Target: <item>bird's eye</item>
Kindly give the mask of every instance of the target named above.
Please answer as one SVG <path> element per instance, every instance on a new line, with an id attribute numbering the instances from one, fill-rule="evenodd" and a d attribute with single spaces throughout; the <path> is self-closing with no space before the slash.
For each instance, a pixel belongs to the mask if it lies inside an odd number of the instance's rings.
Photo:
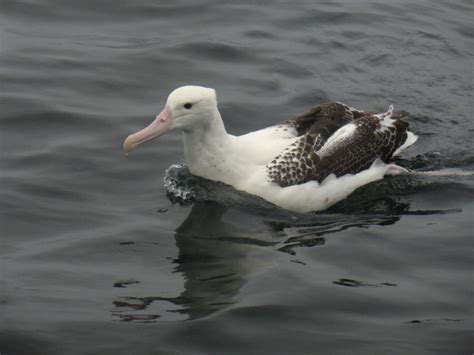
<path id="1" fill-rule="evenodd" d="M 192 104 L 190 103 L 186 103 L 185 105 L 184 103 L 184 108 L 187 109 L 191 109 L 192 108 Z"/>

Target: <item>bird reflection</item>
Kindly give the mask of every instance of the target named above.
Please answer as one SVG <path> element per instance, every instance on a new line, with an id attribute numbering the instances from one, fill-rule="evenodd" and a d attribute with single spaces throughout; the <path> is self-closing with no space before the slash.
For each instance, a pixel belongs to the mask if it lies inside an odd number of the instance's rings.
<path id="1" fill-rule="evenodd" d="M 175 230 L 176 245 L 179 251 L 178 257 L 173 261 L 176 265 L 175 270 L 184 277 L 184 290 L 178 297 L 122 297 L 115 300 L 113 313 L 119 320 L 129 322 L 154 322 L 162 320 L 178 320 L 202 318 L 230 306 L 236 302 L 239 292 L 252 275 L 272 266 L 276 262 L 275 253 L 269 253 L 268 249 L 288 253 L 294 255 L 296 247 L 313 247 L 325 244 L 325 235 L 349 228 L 367 226 L 373 224 L 394 224 L 400 217 L 388 216 L 351 216 L 339 214 L 298 215 L 286 212 L 275 212 L 228 207 L 214 202 L 195 202 L 186 220 Z M 143 314 L 155 302 L 166 302 L 165 312 L 158 314 Z"/>
<path id="2" fill-rule="evenodd" d="M 215 203 L 195 203 L 188 217 L 176 231 L 176 244 L 179 250 L 179 257 L 174 261 L 178 264 L 175 270 L 181 273 L 185 278 L 184 290 L 179 297 L 186 307 L 182 312 L 186 313 L 190 319 L 203 317 L 233 303 L 234 298 L 245 283 L 248 276 L 252 271 L 252 261 L 246 264 L 245 259 L 247 246 L 241 244 L 229 245 L 228 238 L 237 238 L 246 232 L 238 223 L 227 222 L 222 220 L 228 208 Z"/>

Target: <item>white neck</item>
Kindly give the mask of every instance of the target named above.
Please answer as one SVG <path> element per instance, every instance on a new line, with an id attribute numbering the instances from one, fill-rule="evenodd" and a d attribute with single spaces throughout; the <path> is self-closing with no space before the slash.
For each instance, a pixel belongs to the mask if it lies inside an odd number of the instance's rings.
<path id="1" fill-rule="evenodd" d="M 193 127 L 193 130 L 184 130 L 184 146 L 186 162 L 190 170 L 193 174 L 216 180 L 218 176 L 222 174 L 225 169 L 225 151 L 229 149 L 230 142 L 231 138 L 226 131 L 221 117 L 219 111 L 215 108 L 210 119 L 204 121 L 201 125 Z"/>

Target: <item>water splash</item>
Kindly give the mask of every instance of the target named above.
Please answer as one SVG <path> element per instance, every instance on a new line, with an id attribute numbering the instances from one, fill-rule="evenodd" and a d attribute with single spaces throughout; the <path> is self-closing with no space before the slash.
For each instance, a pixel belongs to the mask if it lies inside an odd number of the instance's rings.
<path id="1" fill-rule="evenodd" d="M 167 195 L 172 203 L 177 203 L 181 205 L 188 205 L 194 202 L 201 201 L 213 201 L 225 206 L 233 206 L 237 205 L 265 209 L 280 210 L 282 209 L 272 204 L 257 196 L 249 194 L 245 192 L 236 190 L 232 187 L 223 183 L 206 179 L 198 176 L 192 175 L 184 164 L 173 164 L 166 170 L 164 180 L 164 185 L 167 191 Z"/>
<path id="2" fill-rule="evenodd" d="M 186 204 L 190 204 L 195 200 L 197 193 L 195 184 L 192 183 L 195 177 L 190 174 L 186 166 L 182 164 L 173 164 L 165 171 L 164 182 L 164 187 L 166 188 L 168 197 L 172 203 Z"/>

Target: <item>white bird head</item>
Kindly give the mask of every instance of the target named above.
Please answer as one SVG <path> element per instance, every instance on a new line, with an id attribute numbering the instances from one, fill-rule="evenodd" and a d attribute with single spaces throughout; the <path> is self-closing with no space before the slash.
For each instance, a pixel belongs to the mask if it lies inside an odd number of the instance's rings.
<path id="1" fill-rule="evenodd" d="M 205 128 L 207 124 L 211 123 L 217 111 L 217 105 L 216 94 L 214 89 L 197 86 L 184 86 L 174 90 L 168 97 L 167 101 L 163 110 L 158 114 L 153 122 L 146 128 L 127 137 L 123 144 L 123 151 L 127 154 L 140 144 L 156 138 L 173 129 L 181 129 L 185 131 L 189 131 L 201 127 Z"/>

